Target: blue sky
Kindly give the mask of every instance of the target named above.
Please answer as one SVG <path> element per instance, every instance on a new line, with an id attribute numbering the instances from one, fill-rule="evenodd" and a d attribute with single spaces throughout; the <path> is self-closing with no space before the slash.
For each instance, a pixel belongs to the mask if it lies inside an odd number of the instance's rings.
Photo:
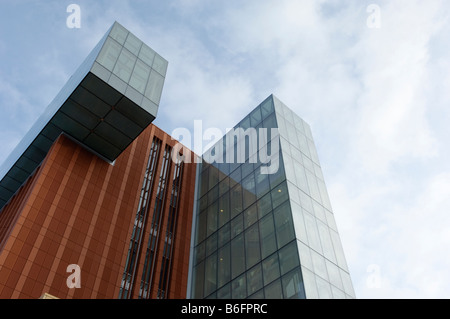
<path id="1" fill-rule="evenodd" d="M 127 0 L 91 1 L 12 1 L 0 0 L 0 163 L 4 160 L 115 20 L 121 23 L 170 62 L 156 125 L 169 133 L 178 127 L 192 128 L 194 120 L 202 119 L 204 127 L 228 128 L 232 126 L 272 92 L 311 125 L 328 189 L 356 292 L 357 298 L 450 298 L 450 160 L 450 108 L 450 48 L 448 38 L 450 31 L 450 3 L 446 0 L 394 0 L 346 1 L 328 0 L 228 1 L 184 0 L 162 1 Z M 67 6 L 73 2 L 81 7 L 81 29 L 71 29 L 66 26 Z M 366 10 L 371 3 L 379 8 L 379 28 L 373 28 L 369 19 L 373 13 Z"/>

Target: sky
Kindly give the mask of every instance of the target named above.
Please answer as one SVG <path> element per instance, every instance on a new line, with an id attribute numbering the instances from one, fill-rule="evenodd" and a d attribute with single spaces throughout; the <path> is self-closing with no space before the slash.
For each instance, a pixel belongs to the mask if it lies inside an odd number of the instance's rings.
<path id="1" fill-rule="evenodd" d="M 2 163 L 114 21 L 118 21 L 169 61 L 169 65 L 158 116 L 154 123 L 170 134 L 177 127 L 192 129 L 195 120 L 202 120 L 204 128 L 215 127 L 224 131 L 235 124 L 272 93 L 310 124 L 316 145 L 357 298 L 366 299 L 397 299 L 450 298 L 450 107 L 450 2 L 446 0 L 230 0 L 226 1 L 206 0 L 98 0 L 94 1 L 66 0 L 0 0 L 0 163 Z M 80 28 L 68 28 L 69 4 L 77 4 L 80 9 Z"/>

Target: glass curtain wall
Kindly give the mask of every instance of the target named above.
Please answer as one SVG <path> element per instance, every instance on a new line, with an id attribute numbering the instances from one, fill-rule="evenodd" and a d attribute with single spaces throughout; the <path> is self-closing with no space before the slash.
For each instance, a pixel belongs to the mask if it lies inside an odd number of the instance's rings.
<path id="1" fill-rule="evenodd" d="M 355 296 L 327 193 L 316 151 L 309 126 L 275 97 L 271 95 L 239 123 L 234 130 L 241 128 L 246 134 L 235 136 L 228 134 L 205 154 L 200 170 L 193 265 L 191 298 L 350 298 Z M 264 175 L 262 168 L 270 164 L 278 169 Z M 257 147 L 251 146 L 252 129 L 256 129 Z M 245 163 L 239 152 L 243 144 L 245 151 Z M 271 127 L 278 129 L 279 135 L 271 131 Z M 216 155 L 223 149 L 223 158 Z M 261 132 L 260 128 L 266 128 L 268 132 Z M 212 163 L 211 154 L 216 159 Z"/>

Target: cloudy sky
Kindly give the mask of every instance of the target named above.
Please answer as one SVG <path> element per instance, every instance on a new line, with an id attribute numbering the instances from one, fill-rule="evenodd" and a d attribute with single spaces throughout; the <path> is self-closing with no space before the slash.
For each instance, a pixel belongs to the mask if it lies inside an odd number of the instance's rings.
<path id="1" fill-rule="evenodd" d="M 203 127 L 230 128 L 272 92 L 311 125 L 351 274 L 358 298 L 450 298 L 450 40 L 450 4 L 448 0 L 276 0 L 234 0 L 222 1 L 200 0 L 145 0 L 53 1 L 0 0 L 0 164 L 4 160 L 115 20 L 121 23 L 170 62 L 156 125 L 169 133 L 178 127 L 192 128 L 194 120 L 203 120 Z M 68 28 L 66 24 L 68 4 L 79 4 L 81 11 L 81 28 Z"/>

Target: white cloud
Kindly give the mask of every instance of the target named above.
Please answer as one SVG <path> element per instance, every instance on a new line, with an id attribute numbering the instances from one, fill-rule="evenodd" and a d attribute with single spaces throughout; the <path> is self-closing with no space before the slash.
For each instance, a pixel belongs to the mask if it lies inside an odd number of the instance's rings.
<path id="1" fill-rule="evenodd" d="M 31 126 L 33 120 L 39 115 L 29 99 L 19 88 L 9 81 L 0 76 L 0 109 L 2 115 L 0 119 L 0 134 L 1 138 L 0 157 L 0 166 L 6 158 L 11 152 Z M 16 123 L 13 129 L 10 125 L 12 123 Z"/>
<path id="2" fill-rule="evenodd" d="M 371 222 L 363 223 L 359 220 L 354 222 L 351 226 L 359 228 L 361 233 L 359 235 L 360 244 L 353 243 L 348 246 L 346 252 L 350 253 L 351 263 L 358 265 L 355 269 L 354 278 L 361 297 L 368 298 L 421 298 L 446 298 L 449 294 L 448 289 L 450 260 L 445 252 L 450 243 L 450 237 L 447 232 L 450 218 L 446 213 L 450 205 L 450 173 L 441 173 L 426 180 L 417 197 L 402 201 L 397 200 L 393 201 L 392 196 L 387 192 L 375 198 L 386 198 L 388 203 L 392 205 L 389 210 L 374 212 L 370 206 L 373 200 L 368 200 L 362 205 L 356 206 L 362 210 L 372 214 Z M 380 283 L 379 287 L 371 287 L 367 285 L 366 281 L 370 274 L 365 272 L 370 264 L 376 264 L 379 268 Z M 360 202 L 351 199 L 346 201 L 347 205 Z M 408 185 L 401 185 L 404 190 L 409 191 Z M 399 193 L 400 189 L 393 191 Z"/>
<path id="3" fill-rule="evenodd" d="M 428 72 L 429 62 L 428 44 L 435 32 L 436 23 L 440 23 L 438 15 L 439 9 L 435 1 L 426 6 L 418 2 L 409 1 L 407 6 L 404 1 L 384 3 L 381 7 L 382 25 L 380 29 L 364 29 L 363 35 L 357 46 L 355 55 L 363 88 L 358 103 L 359 116 L 357 130 L 358 134 L 357 149 L 365 149 L 359 159 L 367 165 L 369 169 L 375 169 L 380 172 L 386 170 L 391 162 L 403 157 L 425 157 L 436 155 L 436 142 L 426 117 L 429 107 L 423 89 L 427 79 L 433 75 Z"/>

